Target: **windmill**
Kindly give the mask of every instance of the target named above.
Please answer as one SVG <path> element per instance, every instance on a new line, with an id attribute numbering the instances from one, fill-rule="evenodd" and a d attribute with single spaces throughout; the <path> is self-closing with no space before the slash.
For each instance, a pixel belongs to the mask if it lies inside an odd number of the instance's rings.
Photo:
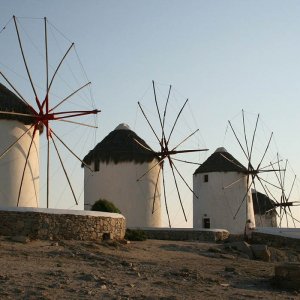
<path id="1" fill-rule="evenodd" d="M 300 202 L 293 200 L 295 192 L 295 188 L 297 184 L 297 176 L 293 171 L 290 165 L 288 159 L 284 160 L 279 157 L 279 154 L 277 154 L 278 167 L 277 168 L 282 171 L 276 172 L 276 176 L 278 183 L 280 187 L 280 195 L 276 197 L 269 191 L 270 195 L 275 202 L 274 206 L 279 209 L 278 217 L 279 221 L 278 227 L 283 227 L 283 220 L 285 220 L 285 224 L 288 228 L 291 224 L 295 227 L 297 227 L 296 223 L 300 224 L 300 220 L 295 217 L 294 216 L 291 208 L 294 207 L 300 206 Z"/>
<path id="2" fill-rule="evenodd" d="M 0 165 L 4 158 L 10 156 L 19 147 L 22 151 L 22 161 L 18 163 L 17 178 L 18 191 L 16 199 L 13 199 L 15 206 L 23 205 L 19 202 L 25 192 L 24 182 L 27 173 L 31 171 L 31 162 L 30 158 L 35 148 L 39 148 L 39 143 L 36 139 L 40 133 L 46 142 L 46 162 L 46 207 L 50 206 L 50 171 L 53 163 L 52 154 L 53 152 L 74 200 L 77 206 L 78 202 L 66 165 L 65 157 L 61 153 L 60 146 L 73 157 L 83 163 L 79 156 L 65 140 L 67 131 L 75 131 L 71 126 L 90 128 L 96 128 L 94 118 L 100 111 L 94 107 L 90 94 L 86 92 L 90 85 L 76 50 L 75 44 L 71 42 L 53 25 L 45 18 L 38 19 L 22 18 L 22 23 L 18 17 L 13 16 L 0 32 L 1 45 L 10 45 L 8 50 L 1 52 L 0 71 L 1 82 L 7 86 L 3 90 L 9 98 L 14 98 L 18 104 L 23 105 L 20 112 L 13 107 L 9 109 L 1 106 L 0 116 L 3 124 L 10 119 L 17 123 L 13 125 L 19 129 L 0 154 Z M 33 36 L 37 39 L 33 40 L 25 25 L 26 21 L 32 21 L 36 24 L 31 27 Z M 71 57 L 77 59 L 77 65 L 73 69 L 70 63 Z M 64 40 L 64 51 L 58 45 L 58 39 Z M 67 82 L 65 76 L 68 72 L 72 78 L 72 84 Z M 29 144 L 25 148 L 24 141 L 29 138 Z M 64 132 L 60 132 L 61 124 L 66 128 Z M 54 173 L 53 177 L 57 177 L 57 170 L 53 169 Z M 49 44 L 49 34 L 54 42 Z M 25 126 L 19 125 L 21 117 Z M 31 120 L 25 124 L 24 118 Z M 52 191 L 57 188 L 52 185 Z M 25 88 L 23 82 L 27 81 Z M 77 77 L 80 72 L 82 77 Z M 11 46 L 15 41 L 15 47 Z M 28 41 L 26 46 L 24 40 Z M 35 22 L 39 22 L 38 27 Z M 39 41 L 37 37 L 41 37 Z M 38 172 L 35 176 L 39 176 Z"/>
<path id="3" fill-rule="evenodd" d="M 258 207 L 259 215 L 262 216 L 266 211 L 262 212 L 262 204 L 259 200 L 258 191 L 261 190 L 264 195 L 273 200 L 273 209 L 280 208 L 280 214 L 276 212 L 281 222 L 283 213 L 289 213 L 294 221 L 290 208 L 298 202 L 289 202 L 295 180 L 293 183 L 291 189 L 288 193 L 285 189 L 285 178 L 287 163 L 284 164 L 282 159 L 279 156 L 278 152 L 271 150 L 271 146 L 273 139 L 273 132 L 267 133 L 263 130 L 264 134 L 258 138 L 259 133 L 258 132 L 259 125 L 263 125 L 259 113 L 256 117 L 254 122 L 249 127 L 244 110 L 243 109 L 241 115 L 242 127 L 242 131 L 237 130 L 238 126 L 234 126 L 232 121 L 228 121 L 229 127 L 244 157 L 247 171 L 245 173 L 247 181 L 247 190 L 239 205 L 236 210 L 234 217 L 237 216 L 250 191 L 253 189 L 255 193 L 252 193 L 253 202 Z M 235 182 L 234 182 L 223 188 L 229 188 L 234 186 Z M 260 217 L 261 226 L 264 226 L 263 221 Z"/>
<path id="4" fill-rule="evenodd" d="M 192 189 L 177 165 L 178 162 L 186 164 L 190 163 L 199 164 L 185 159 L 178 159 L 179 154 L 185 155 L 198 152 L 206 151 L 209 149 L 200 149 L 182 148 L 184 144 L 194 136 L 200 129 L 193 131 L 188 135 L 185 131 L 185 136 L 180 140 L 173 142 L 175 133 L 179 130 L 178 122 L 188 102 L 188 99 L 186 99 L 177 113 L 173 123 L 167 128 L 168 115 L 168 110 L 170 106 L 170 101 L 172 93 L 172 85 L 168 86 L 168 90 L 166 96 L 162 96 L 163 101 L 159 101 L 156 84 L 152 80 L 153 100 L 155 107 L 156 122 L 158 122 L 158 126 L 151 121 L 147 113 L 145 108 L 139 100 L 138 104 L 139 108 L 155 139 L 158 144 L 159 150 L 156 151 L 149 147 L 142 146 L 147 150 L 159 158 L 157 163 L 145 173 L 140 175 L 137 180 L 139 181 L 155 167 L 159 165 L 159 171 L 156 180 L 155 186 L 156 186 L 153 197 L 152 211 L 155 211 L 155 202 L 158 184 L 161 178 L 162 182 L 164 202 L 169 225 L 171 228 L 171 223 L 168 205 L 166 170 L 169 167 L 172 181 L 174 184 L 177 196 L 185 220 L 187 223 L 187 218 L 180 189 L 180 182 L 190 190 L 194 194 Z M 155 130 L 155 124 L 159 128 Z"/>

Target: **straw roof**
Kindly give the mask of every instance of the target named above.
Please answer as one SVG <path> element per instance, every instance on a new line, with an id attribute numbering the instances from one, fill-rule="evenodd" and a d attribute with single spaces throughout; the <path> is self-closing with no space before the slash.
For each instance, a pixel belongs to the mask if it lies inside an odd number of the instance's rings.
<path id="1" fill-rule="evenodd" d="M 254 190 L 252 192 L 253 205 L 255 214 L 260 214 L 262 215 L 269 211 L 271 211 L 275 210 L 275 202 L 269 198 L 269 197 L 262 193 Z"/>
<path id="2" fill-rule="evenodd" d="M 27 114 L 31 114 L 33 113 L 31 108 L 27 105 L 16 95 L 2 84 L 0 82 L 0 111 L 3 112 L 14 112 Z M 0 119 L 12 120 L 16 120 L 21 122 L 25 124 L 33 124 L 35 120 L 34 118 L 23 116 L 8 114 L 4 114 L 0 113 Z"/>
<path id="3" fill-rule="evenodd" d="M 85 163 L 89 165 L 94 162 L 96 167 L 101 162 L 110 163 L 108 162 L 113 162 L 116 164 L 123 162 L 133 162 L 141 164 L 145 162 L 150 162 L 155 159 L 159 159 L 155 153 L 147 144 L 144 140 L 139 137 L 136 133 L 129 129 L 128 125 L 120 124 L 115 130 L 111 132 L 86 155 L 83 160 Z"/>
<path id="4" fill-rule="evenodd" d="M 246 173 L 247 169 L 237 160 L 229 153 L 228 153 L 226 149 L 222 147 L 217 149 L 202 165 L 197 168 L 194 174 L 202 173 L 217 172 L 235 172 Z"/>

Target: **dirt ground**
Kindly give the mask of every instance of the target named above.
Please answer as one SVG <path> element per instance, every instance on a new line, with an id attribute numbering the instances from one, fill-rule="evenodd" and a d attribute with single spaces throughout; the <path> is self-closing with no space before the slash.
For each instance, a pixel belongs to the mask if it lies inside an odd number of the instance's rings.
<path id="1" fill-rule="evenodd" d="M 132 242 L 128 244 L 123 244 L 111 241 L 99 243 L 76 241 L 32 241 L 25 243 L 13 241 L 6 237 L 0 237 L 0 299 L 300 299 L 300 294 L 295 291 L 285 291 L 272 286 L 271 279 L 274 273 L 274 266 L 277 262 L 266 262 L 246 259 L 235 253 L 223 252 L 218 244 L 194 242 L 184 242 L 149 240 L 141 242 Z M 284 260 L 288 258 L 285 251 L 273 249 L 273 260 Z M 293 259 L 299 257 L 299 253 L 292 253 Z"/>

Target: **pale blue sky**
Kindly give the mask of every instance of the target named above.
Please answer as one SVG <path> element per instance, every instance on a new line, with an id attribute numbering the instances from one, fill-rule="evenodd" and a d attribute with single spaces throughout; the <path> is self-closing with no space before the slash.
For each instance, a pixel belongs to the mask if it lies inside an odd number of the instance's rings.
<path id="1" fill-rule="evenodd" d="M 153 80 L 165 84 L 172 84 L 181 94 L 190 99 L 190 106 L 196 119 L 206 147 L 210 149 L 208 155 L 223 143 L 227 122 L 242 110 L 253 113 L 260 113 L 265 124 L 274 132 L 278 149 L 282 156 L 288 158 L 295 172 L 300 174 L 300 143 L 298 137 L 300 126 L 299 117 L 300 81 L 300 1 L 228 1 L 174 0 L 128 1 L 54 0 L 50 1 L 32 0 L 1 0 L 0 25 L 4 25 L 13 15 L 27 17 L 46 17 L 70 39 L 76 43 L 78 52 L 89 78 L 93 84 L 93 93 L 98 108 L 102 110 L 99 120 L 98 140 L 102 139 L 121 122 L 125 122 L 134 128 L 136 121 L 137 102 Z"/>

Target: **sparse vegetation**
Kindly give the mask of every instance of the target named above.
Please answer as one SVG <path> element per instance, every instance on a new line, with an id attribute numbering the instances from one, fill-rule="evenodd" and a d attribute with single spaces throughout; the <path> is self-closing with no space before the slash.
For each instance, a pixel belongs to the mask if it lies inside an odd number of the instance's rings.
<path id="1" fill-rule="evenodd" d="M 125 239 L 132 241 L 145 241 L 147 238 L 146 233 L 142 230 L 136 229 L 138 230 L 128 229 L 127 228 L 125 235 Z"/>
<path id="2" fill-rule="evenodd" d="M 121 213 L 121 211 L 111 202 L 105 199 L 100 199 L 94 203 L 91 209 L 93 211 L 111 212 L 112 213 Z"/>

